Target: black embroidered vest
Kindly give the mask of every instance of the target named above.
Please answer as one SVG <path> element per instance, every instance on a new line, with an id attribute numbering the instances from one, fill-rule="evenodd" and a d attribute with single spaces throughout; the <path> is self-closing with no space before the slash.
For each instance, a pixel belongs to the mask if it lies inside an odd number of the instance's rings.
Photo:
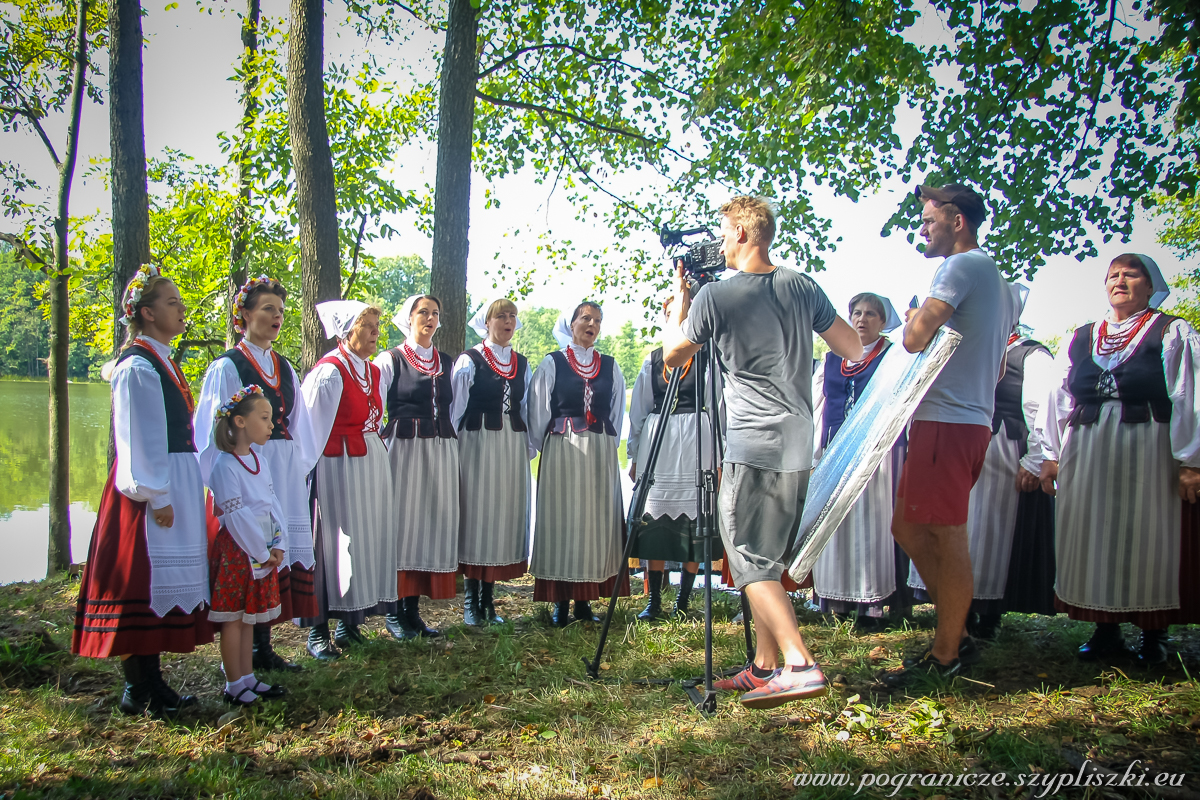
<path id="1" fill-rule="evenodd" d="M 1076 402 L 1067 422 L 1073 427 L 1095 423 L 1099 418 L 1101 405 L 1106 401 L 1119 400 L 1122 406 L 1121 422 L 1135 424 L 1153 421 L 1169 423 L 1173 413 L 1162 362 L 1162 340 L 1166 329 L 1177 317 L 1156 312 L 1156 318 L 1149 323 L 1148 328 L 1134 352 L 1112 371 L 1102 370 L 1092 357 L 1095 322 L 1077 329 L 1069 348 L 1071 364 L 1066 386 Z"/>
<path id="2" fill-rule="evenodd" d="M 292 379 L 292 370 L 288 368 L 289 363 L 287 359 L 278 353 L 279 386 L 277 390 L 268 385 L 243 351 L 234 347 L 217 358 L 228 358 L 236 368 L 242 386 L 258 385 L 272 405 L 272 420 L 274 425 L 270 438 L 274 440 L 283 439 L 293 439 L 288 428 L 292 411 L 295 407 L 296 388 Z"/>
<path id="3" fill-rule="evenodd" d="M 695 413 L 695 402 L 697 391 L 695 364 L 694 359 L 689 365 L 680 382 L 675 406 L 670 410 L 670 414 L 680 414 Z M 667 392 L 668 380 L 663 377 L 665 364 L 663 356 L 663 348 L 659 347 L 651 353 L 651 375 L 653 395 L 653 404 L 652 413 L 662 414 Z M 669 368 L 666 373 L 669 378 L 670 372 Z"/>
<path id="4" fill-rule="evenodd" d="M 193 422 L 186 398 L 176 385 L 173 376 L 169 374 L 159 360 L 156 353 L 151 352 L 147 346 L 136 343 L 126 348 L 118 358 L 118 364 L 134 356 L 142 356 L 158 373 L 161 384 L 166 416 L 167 436 L 167 448 L 169 453 L 193 453 L 197 452 L 194 442 Z"/>
<path id="5" fill-rule="evenodd" d="M 831 352 L 826 354 L 823 384 L 825 399 L 824 411 L 822 416 L 821 447 L 827 447 L 830 441 L 837 433 L 854 405 L 864 392 L 870 380 L 883 358 L 883 353 L 878 356 L 860 372 L 850 376 L 843 375 L 841 369 L 843 360 Z M 892 344 L 888 343 L 884 345 L 884 353 Z"/>
<path id="6" fill-rule="evenodd" d="M 555 369 L 555 384 L 550 398 L 551 420 L 548 433 L 563 435 L 569 423 L 574 432 L 580 433 L 586 430 L 598 433 L 602 432 L 612 436 L 618 435 L 611 420 L 611 409 L 615 362 L 611 356 L 600 355 L 601 361 L 599 372 L 596 378 L 586 381 L 575 372 L 563 351 L 555 351 L 550 354 L 554 361 Z M 589 424 L 585 404 L 585 390 L 590 384 L 591 402 L 590 408 L 594 421 Z"/>
<path id="7" fill-rule="evenodd" d="M 413 368 L 403 354 L 401 347 L 389 349 L 394 365 L 392 381 L 387 390 L 386 403 L 389 421 L 383 433 L 384 442 L 390 441 L 393 431 L 399 439 L 428 438 L 457 438 L 450 420 L 450 409 L 452 401 L 451 362 L 443 351 L 436 351 L 441 365 L 441 373 L 435 377 L 426 375 Z"/>
<path id="8" fill-rule="evenodd" d="M 1040 351 L 1050 355 L 1049 350 L 1041 343 L 1027 339 L 1008 350 L 1007 355 L 1006 370 L 996 388 L 994 411 L 992 422 L 992 435 L 997 434 L 1003 424 L 1006 438 L 1027 443 L 1029 433 L 1022 407 L 1022 402 L 1025 360 L 1033 352 Z M 1021 446 L 1022 456 L 1026 445 Z"/>
<path id="9" fill-rule="evenodd" d="M 503 378 L 493 370 L 482 353 L 473 348 L 464 351 L 474 364 L 475 370 L 474 380 L 470 389 L 466 409 L 458 429 L 475 431 L 483 427 L 489 430 L 503 430 L 503 417 L 507 413 L 513 431 L 525 432 L 527 427 L 521 415 L 521 405 L 525 391 L 525 377 L 527 373 L 527 358 L 514 351 L 510 354 L 517 359 L 515 376 L 510 379 Z M 505 391 L 507 385 L 508 412 L 505 411 Z"/>

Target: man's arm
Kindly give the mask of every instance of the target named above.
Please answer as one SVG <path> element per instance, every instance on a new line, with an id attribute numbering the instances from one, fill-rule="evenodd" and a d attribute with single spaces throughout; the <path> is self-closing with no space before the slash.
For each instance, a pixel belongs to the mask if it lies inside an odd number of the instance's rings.
<path id="1" fill-rule="evenodd" d="M 864 351 L 859 335 L 845 320 L 838 316 L 830 327 L 819 335 L 827 343 L 834 354 L 848 361 L 855 362 L 862 359 Z"/>
<path id="2" fill-rule="evenodd" d="M 903 337 L 903 347 L 911 353 L 921 352 L 928 346 L 938 329 L 949 320 L 954 312 L 955 307 L 941 300 L 928 297 L 920 308 L 908 312 Z"/>
<path id="3" fill-rule="evenodd" d="M 672 312 L 664 331 L 663 357 L 667 366 L 671 368 L 681 367 L 696 353 L 701 349 L 702 345 L 691 341 L 685 336 L 682 330 L 683 321 L 687 318 L 691 303 L 691 297 L 686 275 L 682 266 L 682 262 L 678 262 L 676 268 L 677 284 L 675 294 L 676 300 L 672 305 Z"/>

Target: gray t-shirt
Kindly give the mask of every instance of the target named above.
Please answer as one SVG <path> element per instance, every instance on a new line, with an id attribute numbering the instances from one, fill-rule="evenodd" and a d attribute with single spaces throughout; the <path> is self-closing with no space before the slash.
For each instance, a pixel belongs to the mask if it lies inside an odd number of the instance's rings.
<path id="1" fill-rule="evenodd" d="M 784 267 L 765 274 L 738 272 L 725 280 L 704 286 L 696 296 L 682 330 L 693 344 L 714 340 L 717 360 L 723 378 L 727 425 L 725 461 L 778 472 L 809 470 L 812 463 L 812 334 L 826 332 L 838 316 L 824 291 L 809 277 Z"/>
<path id="2" fill-rule="evenodd" d="M 993 259 L 979 248 L 947 257 L 934 275 L 928 296 L 947 303 L 955 308 L 946 325 L 963 335 L 963 339 L 915 412 L 914 419 L 961 424 L 991 425 L 997 379 L 1008 336 L 1015 321 L 1015 310 L 1013 298 Z"/>

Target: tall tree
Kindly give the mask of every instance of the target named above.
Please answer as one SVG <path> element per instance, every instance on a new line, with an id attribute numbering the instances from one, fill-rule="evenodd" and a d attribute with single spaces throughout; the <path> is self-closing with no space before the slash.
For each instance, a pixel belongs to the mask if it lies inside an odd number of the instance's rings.
<path id="1" fill-rule="evenodd" d="M 238 147 L 234 158 L 237 171 L 238 201 L 235 207 L 229 261 L 229 274 L 227 290 L 228 308 L 232 309 L 233 302 L 240 288 L 247 281 L 247 261 L 250 239 L 250 221 L 253 180 L 251 169 L 251 157 L 253 145 L 252 133 L 261 105 L 258 98 L 259 74 L 259 27 L 261 16 L 261 0 L 247 0 L 247 9 L 242 21 L 241 36 L 243 51 L 239 73 L 242 83 L 242 114 L 239 126 Z M 238 340 L 231 313 L 226 315 L 226 345 L 232 348 Z"/>
<path id="2" fill-rule="evenodd" d="M 324 0 L 290 0 L 290 13 L 287 94 L 292 162 L 296 179 L 295 189 L 299 231 L 303 317 L 302 368 L 308 371 L 330 346 L 314 308 L 317 303 L 341 297 L 339 232 L 335 183 L 324 104 L 323 59 Z"/>
<path id="3" fill-rule="evenodd" d="M 138 268 L 151 260 L 144 124 L 141 0 L 109 0 L 109 112 L 113 248 L 112 317 L 114 355 L 119 346 L 124 332 L 117 321 L 122 315 L 121 302 L 124 289 Z"/>
<path id="4" fill-rule="evenodd" d="M 5 19 L 7 45 L 0 53 L 0 109 L 6 131 L 25 123 L 38 134 L 57 172 L 55 199 L 52 215 L 51 257 L 47 259 L 30 246 L 25 237 L 7 233 L 0 236 L 14 246 L 19 257 L 45 271 L 50 310 L 49 375 L 49 519 L 48 574 L 55 574 L 70 567 L 69 408 L 68 381 L 70 260 L 68 249 L 70 197 L 77 156 L 84 94 L 88 92 L 89 0 L 78 0 L 73 10 L 65 5 L 62 16 L 53 15 L 53 9 L 24 7 L 19 20 Z M 61 157 L 43 125 L 50 110 L 63 110 L 68 116 L 65 145 Z M 61 24 L 68 11 L 74 10 L 74 24 L 70 29 Z M 6 213 L 13 211 L 16 201 L 11 197 L 5 200 Z M 42 70 L 58 77 L 53 83 Z"/>

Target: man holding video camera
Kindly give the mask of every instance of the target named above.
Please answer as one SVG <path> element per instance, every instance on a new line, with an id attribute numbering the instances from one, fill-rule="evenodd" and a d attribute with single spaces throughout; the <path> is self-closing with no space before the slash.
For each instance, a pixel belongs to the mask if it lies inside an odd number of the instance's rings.
<path id="1" fill-rule="evenodd" d="M 704 285 L 691 302 L 685 268 L 677 266 L 679 304 L 675 304 L 665 332 L 664 361 L 671 367 L 680 367 L 710 339 L 723 377 L 727 421 L 726 448 L 718 500 L 718 517 L 725 555 L 736 585 L 749 600 L 757 636 L 755 662 L 735 677 L 717 683 L 715 688 L 743 690 L 742 704 L 751 708 L 772 708 L 794 700 L 823 695 L 827 690 L 826 679 L 801 637 L 792 604 L 780 580 L 795 547 L 812 461 L 812 332 L 818 333 L 836 354 L 851 362 L 862 358 L 861 338 L 837 313 L 824 292 L 806 275 L 772 265 L 768 252 L 776 230 L 775 213 L 766 199 L 739 195 L 721 207 L 722 256 L 736 274 L 725 281 Z"/>

